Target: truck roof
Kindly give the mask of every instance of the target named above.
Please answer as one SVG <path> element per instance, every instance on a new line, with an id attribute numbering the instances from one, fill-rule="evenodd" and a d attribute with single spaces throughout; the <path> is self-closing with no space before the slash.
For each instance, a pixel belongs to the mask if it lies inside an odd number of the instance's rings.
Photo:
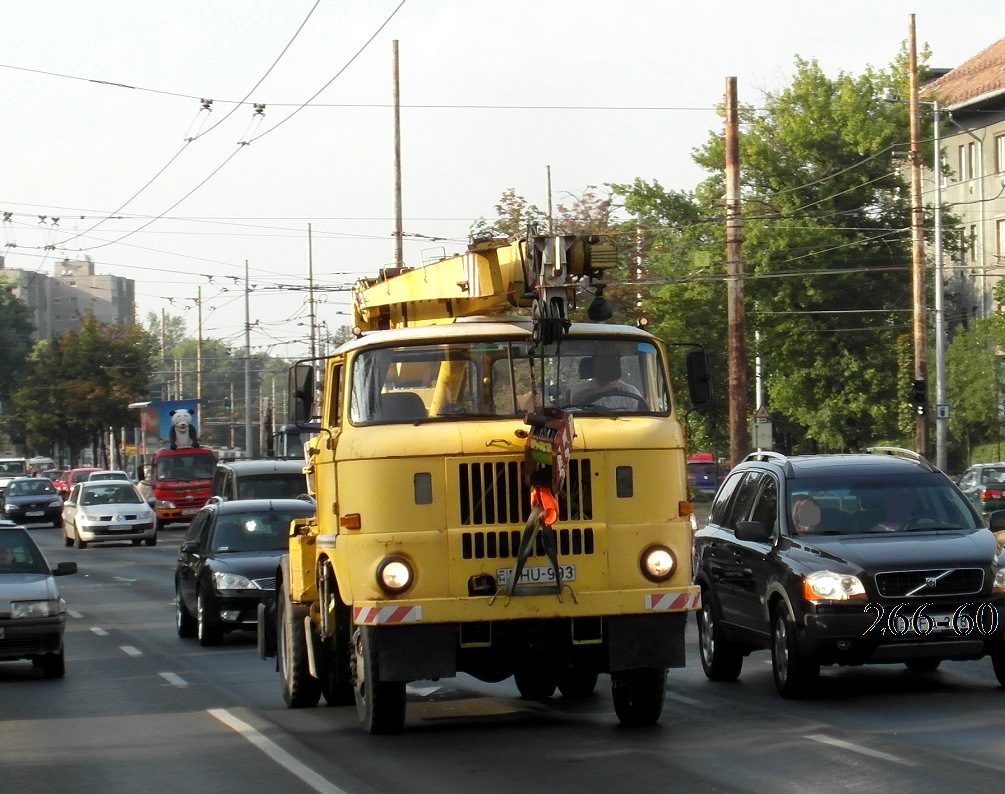
<path id="1" fill-rule="evenodd" d="M 525 340 L 530 338 L 532 333 L 532 318 L 528 316 L 477 316 L 457 319 L 454 323 L 433 324 L 386 330 L 366 331 L 360 337 L 347 341 L 336 350 L 337 354 L 357 349 L 380 345 L 411 343 L 422 340 L 501 339 Z M 634 326 L 599 323 L 573 323 L 564 338 L 600 336 L 625 336 L 648 340 L 654 339 L 653 334 Z"/>

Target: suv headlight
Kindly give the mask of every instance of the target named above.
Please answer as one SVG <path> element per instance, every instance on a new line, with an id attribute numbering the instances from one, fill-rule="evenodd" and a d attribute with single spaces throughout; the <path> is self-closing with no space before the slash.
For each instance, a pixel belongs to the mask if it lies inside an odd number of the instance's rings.
<path id="1" fill-rule="evenodd" d="M 841 601 L 866 598 L 865 589 L 861 581 L 857 576 L 826 571 L 818 571 L 806 576 L 803 581 L 803 597 L 810 601 L 828 600 Z"/>
<path id="2" fill-rule="evenodd" d="M 59 610 L 59 602 L 56 600 L 34 600 L 30 601 L 17 601 L 11 602 L 11 619 L 33 619 L 49 617 L 58 614 Z"/>
<path id="3" fill-rule="evenodd" d="M 232 573 L 214 572 L 213 577 L 215 587 L 219 590 L 229 590 L 252 589 L 256 588 L 253 584 L 247 577 Z"/>

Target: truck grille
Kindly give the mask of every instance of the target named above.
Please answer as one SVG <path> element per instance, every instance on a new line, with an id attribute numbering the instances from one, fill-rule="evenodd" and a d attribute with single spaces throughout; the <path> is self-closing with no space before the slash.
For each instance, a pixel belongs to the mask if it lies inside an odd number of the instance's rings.
<path id="1" fill-rule="evenodd" d="M 963 596 L 976 594 L 981 592 L 984 580 L 984 572 L 981 568 L 943 569 L 889 572 L 877 574 L 875 578 L 878 591 L 883 598 L 903 598 L 907 597 L 926 598 L 930 596 Z"/>
<path id="2" fill-rule="evenodd" d="M 458 467 L 458 488 L 461 526 L 525 524 L 530 512 L 530 492 L 524 476 L 525 466 L 523 462 L 509 460 L 477 463 L 460 463 Z M 564 487 L 558 497 L 561 521 L 589 521 L 593 519 L 591 470 L 590 459 L 572 459 L 570 463 Z"/>
<path id="3" fill-rule="evenodd" d="M 504 531 L 490 531 L 464 532 L 461 536 L 463 559 L 490 559 L 513 558 L 517 556 L 522 530 L 506 530 Z M 558 556 L 565 557 L 595 554 L 593 528 L 564 528 L 555 530 Z M 531 556 L 546 556 L 540 533 Z"/>

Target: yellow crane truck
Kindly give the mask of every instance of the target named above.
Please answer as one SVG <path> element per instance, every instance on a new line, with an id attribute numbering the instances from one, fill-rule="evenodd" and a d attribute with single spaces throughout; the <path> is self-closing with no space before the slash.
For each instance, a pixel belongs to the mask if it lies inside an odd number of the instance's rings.
<path id="1" fill-rule="evenodd" d="M 275 657 L 285 701 L 291 707 L 355 703 L 365 732 L 399 733 L 405 722 L 407 682 L 466 674 L 494 683 L 512 676 L 524 699 L 592 695 L 600 674 L 609 674 L 617 717 L 626 725 L 654 724 L 662 713 L 668 667 L 683 667 L 686 616 L 700 607 L 699 589 L 692 585 L 690 506 L 685 467 L 685 435 L 671 391 L 666 345 L 641 327 L 608 324 L 611 306 L 603 296 L 605 274 L 617 261 L 611 244 L 596 237 L 530 234 L 516 239 L 474 242 L 467 252 L 416 268 L 390 270 L 357 283 L 353 291 L 355 336 L 325 359 L 299 362 L 291 368 L 291 403 L 296 419 L 321 428 L 305 448 L 306 487 L 317 503 L 316 518 L 296 521 L 276 575 L 275 603 L 259 608 L 259 653 Z M 692 403 L 708 402 L 709 380 L 705 350 L 695 346 L 685 354 Z M 570 321 L 577 293 L 592 298 L 589 323 Z"/>

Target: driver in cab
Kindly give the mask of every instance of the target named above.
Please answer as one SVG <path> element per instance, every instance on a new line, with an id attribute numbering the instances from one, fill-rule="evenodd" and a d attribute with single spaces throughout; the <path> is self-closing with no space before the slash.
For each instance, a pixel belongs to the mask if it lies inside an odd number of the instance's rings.
<path id="1" fill-rule="evenodd" d="M 595 405 L 616 410 L 643 411 L 649 409 L 640 392 L 635 386 L 623 380 L 620 359 L 617 355 L 602 354 L 582 359 L 580 366 L 580 376 L 591 379 L 573 395 L 572 404 L 578 406 Z"/>

